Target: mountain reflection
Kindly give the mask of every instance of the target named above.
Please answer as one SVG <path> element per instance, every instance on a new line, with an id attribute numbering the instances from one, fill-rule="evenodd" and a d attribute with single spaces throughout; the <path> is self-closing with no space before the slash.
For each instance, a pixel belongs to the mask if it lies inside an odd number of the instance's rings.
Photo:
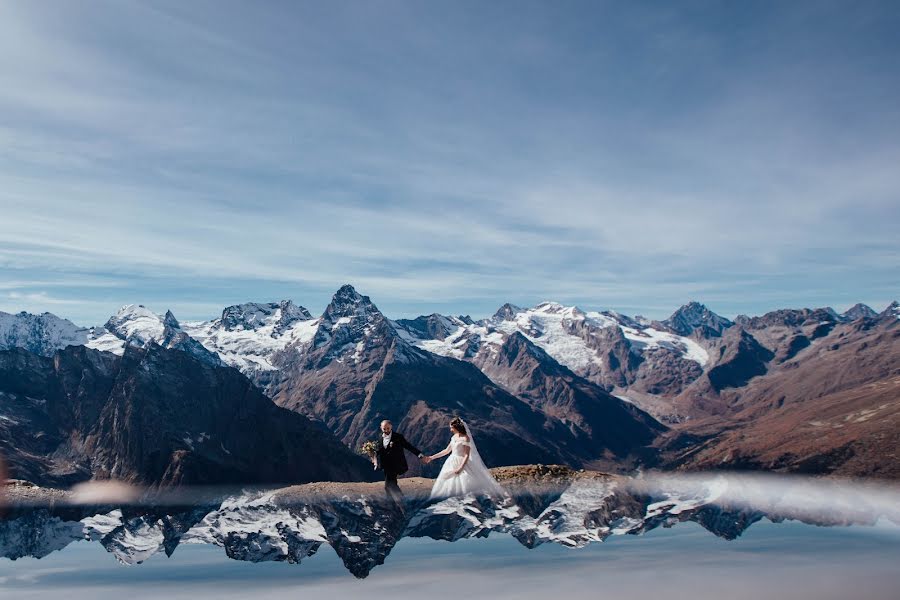
<path id="1" fill-rule="evenodd" d="M 900 524 L 897 489 L 831 481 L 725 475 L 710 477 L 613 478 L 577 481 L 566 487 L 519 489 L 503 500 L 472 496 L 432 501 L 411 497 L 402 508 L 381 496 L 352 496 L 293 499 L 271 493 L 246 494 L 200 505 L 171 506 L 57 504 L 52 506 L 11 507 L 0 524 L 0 556 L 8 558 L 43 557 L 83 539 L 100 544 L 123 564 L 137 564 L 160 552 L 170 556 L 180 544 L 219 545 L 231 559 L 254 562 L 271 561 L 299 563 L 313 556 L 324 544 L 331 547 L 354 576 L 362 579 L 385 560 L 399 539 L 424 537 L 452 542 L 496 534 L 510 535 L 528 549 L 548 542 L 574 548 L 601 541 L 613 535 L 637 534 L 691 520 L 715 535 L 732 541 L 764 516 L 775 522 L 791 518 L 815 525 L 873 524 L 883 518 Z"/>

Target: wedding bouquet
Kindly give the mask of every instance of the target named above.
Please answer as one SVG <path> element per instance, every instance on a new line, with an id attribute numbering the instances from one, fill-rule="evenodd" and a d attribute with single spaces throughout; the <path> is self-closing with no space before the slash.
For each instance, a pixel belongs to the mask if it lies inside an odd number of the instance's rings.
<path id="1" fill-rule="evenodd" d="M 374 456 L 377 450 L 377 442 L 369 440 L 365 442 L 360 449 L 360 453 L 364 454 L 368 454 L 370 456 Z"/>

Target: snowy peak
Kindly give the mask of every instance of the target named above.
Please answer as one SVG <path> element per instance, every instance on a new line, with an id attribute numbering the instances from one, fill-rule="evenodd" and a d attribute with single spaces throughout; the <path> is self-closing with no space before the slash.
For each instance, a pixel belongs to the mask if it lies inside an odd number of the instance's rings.
<path id="1" fill-rule="evenodd" d="M 491 320 L 496 322 L 503 321 L 513 321 L 519 313 L 523 312 L 523 309 L 510 303 L 506 303 L 498 309 L 491 318 Z"/>
<path id="2" fill-rule="evenodd" d="M 355 290 L 352 285 L 345 285 L 335 293 L 322 316 L 313 346 L 319 347 L 339 329 L 347 329 L 355 331 L 361 330 L 368 325 L 387 320 L 384 316 L 372 302 L 368 296 L 364 296 Z"/>
<path id="3" fill-rule="evenodd" d="M 223 328 L 227 331 L 256 331 L 262 328 L 271 326 L 276 335 L 287 329 L 297 322 L 313 319 L 307 308 L 295 305 L 291 300 L 283 300 L 279 302 L 263 303 L 256 303 L 250 302 L 227 307 L 223 310 L 220 320 Z"/>
<path id="4" fill-rule="evenodd" d="M 280 314 L 276 329 L 284 329 L 299 321 L 303 321 L 312 319 L 312 315 L 305 307 L 296 305 L 290 300 L 282 300 L 279 304 Z"/>
<path id="5" fill-rule="evenodd" d="M 393 326 L 371 301 L 369 297 L 360 294 L 350 285 L 344 285 L 337 291 L 320 319 L 313 339 L 312 348 L 317 349 L 327 346 L 319 360 L 321 365 L 351 353 L 355 363 L 371 348 L 377 346 L 387 347 L 393 339 L 402 345 L 406 345 Z"/>
<path id="6" fill-rule="evenodd" d="M 178 321 L 175 317 L 171 310 L 167 310 L 165 315 L 163 321 L 164 326 L 168 328 L 180 329 L 181 327 Z"/>
<path id="7" fill-rule="evenodd" d="M 874 309 L 863 303 L 858 303 L 840 315 L 842 319 L 848 321 L 855 321 L 862 318 L 873 318 L 878 316 L 878 314 Z"/>
<path id="8" fill-rule="evenodd" d="M 415 319 L 400 319 L 394 322 L 395 327 L 399 328 L 408 333 L 415 339 L 428 340 L 443 340 L 458 329 L 474 323 L 471 319 L 465 320 L 461 317 L 450 317 L 434 313 L 433 314 L 420 316 Z"/>
<path id="9" fill-rule="evenodd" d="M 558 315 L 565 318 L 574 319 L 582 319 L 586 317 L 586 313 L 576 306 L 565 306 L 557 302 L 549 301 L 544 301 L 532 308 L 531 312 L 549 315 Z"/>
<path id="10" fill-rule="evenodd" d="M 152 343 L 168 348 L 181 350 L 208 364 L 219 366 L 223 364 L 217 354 L 209 350 L 182 328 L 175 316 L 170 310 L 162 317 L 142 305 L 129 304 L 124 306 L 108 320 L 103 328 L 95 328 L 91 330 L 91 338 L 86 345 L 93 348 L 122 354 L 124 345 L 144 347 Z"/>
<path id="11" fill-rule="evenodd" d="M 613 321 L 621 327 L 627 327 L 635 329 L 641 329 L 651 325 L 651 321 L 639 315 L 633 318 L 613 310 L 603 310 L 599 314 Z"/>
<path id="12" fill-rule="evenodd" d="M 0 350 L 18 347 L 23 348 L 31 352 L 45 356 L 51 356 L 56 350 L 64 348 L 70 345 L 82 345 L 88 340 L 89 330 L 77 326 L 68 320 L 60 318 L 48 312 L 38 315 L 34 315 L 23 311 L 16 314 L 0 312 Z"/>
<path id="13" fill-rule="evenodd" d="M 636 315 L 633 317 L 633 321 L 642 327 L 648 327 L 652 324 L 653 320 L 646 317 L 642 315 Z"/>
<path id="14" fill-rule="evenodd" d="M 105 328 L 115 336 L 129 343 L 142 346 L 150 342 L 163 339 L 166 325 L 164 319 L 142 305 L 128 304 L 119 309 L 106 323 Z"/>
<path id="15" fill-rule="evenodd" d="M 371 301 L 369 297 L 359 294 L 351 285 L 347 284 L 339 289 L 334 295 L 330 303 L 323 314 L 323 322 L 330 322 L 335 323 L 344 318 L 350 318 L 367 317 L 374 314 L 382 315 Z"/>
<path id="16" fill-rule="evenodd" d="M 550 314 L 560 314 L 566 311 L 566 307 L 559 303 L 554 301 L 544 301 L 539 303 L 532 308 L 535 312 L 542 312 Z"/>
<path id="17" fill-rule="evenodd" d="M 183 329 L 229 365 L 238 369 L 260 385 L 267 385 L 269 376 L 279 369 L 277 356 L 290 346 L 301 348 L 312 340 L 319 321 L 313 319 L 306 308 L 296 305 L 290 300 L 283 300 L 279 302 L 263 303 L 250 302 L 226 307 L 219 318 L 209 321 L 185 323 Z"/>
<path id="18" fill-rule="evenodd" d="M 630 318 L 614 311 L 592 312 L 587 312 L 576 306 L 567 306 L 555 301 L 544 301 L 530 308 L 522 308 L 508 303 L 503 305 L 487 322 L 505 331 L 510 328 L 508 323 L 515 323 L 517 327 L 525 332 L 540 335 L 542 328 L 541 324 L 547 322 L 559 322 L 569 325 L 576 322 L 587 322 L 595 328 L 602 328 L 617 324 L 623 326 L 639 326 L 637 322 Z"/>
<path id="19" fill-rule="evenodd" d="M 691 301 L 674 312 L 663 324 L 679 335 L 686 336 L 691 334 L 694 330 L 699 329 L 704 333 L 717 337 L 721 335 L 722 331 L 732 325 L 731 321 L 718 315 L 699 302 Z"/>
<path id="20" fill-rule="evenodd" d="M 891 317 L 895 317 L 900 319 L 900 304 L 895 300 L 890 303 L 883 312 L 878 315 L 882 318 Z"/>

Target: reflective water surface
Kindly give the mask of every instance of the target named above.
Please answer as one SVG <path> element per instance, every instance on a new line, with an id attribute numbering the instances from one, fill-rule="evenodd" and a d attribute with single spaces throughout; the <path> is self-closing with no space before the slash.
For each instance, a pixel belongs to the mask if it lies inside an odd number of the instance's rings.
<path id="1" fill-rule="evenodd" d="M 47 597 L 61 593 L 77 598 L 134 597 L 198 598 L 279 597 L 289 593 L 351 597 L 372 593 L 434 598 L 485 597 L 662 597 L 895 598 L 900 585 L 900 522 L 896 489 L 808 480 L 719 476 L 689 479 L 587 481 L 561 489 L 521 490 L 504 499 L 466 497 L 430 502 L 412 498 L 402 508 L 379 496 L 343 496 L 339 498 L 284 498 L 268 493 L 248 493 L 197 506 L 70 505 L 11 507 L 0 525 L 0 595 L 11 598 Z"/>

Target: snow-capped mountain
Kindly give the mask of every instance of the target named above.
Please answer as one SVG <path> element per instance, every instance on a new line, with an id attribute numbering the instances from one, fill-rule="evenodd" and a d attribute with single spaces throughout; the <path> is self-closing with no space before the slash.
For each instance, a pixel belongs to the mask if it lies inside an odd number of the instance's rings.
<path id="1" fill-rule="evenodd" d="M 88 338 L 84 345 L 96 349 L 122 355 L 126 345 L 141 347 L 154 343 L 164 347 L 181 350 L 208 364 L 219 366 L 224 364 L 215 352 L 208 349 L 183 329 L 170 310 L 163 316 L 158 315 L 142 305 L 129 304 L 124 306 L 101 327 L 94 327 L 89 331 Z"/>
<path id="2" fill-rule="evenodd" d="M 577 372 L 590 370 L 590 366 L 601 362 L 598 352 L 598 334 L 604 329 L 618 326 L 633 349 L 639 352 L 660 348 L 665 348 L 677 352 L 687 359 L 704 366 L 708 360 L 705 350 L 694 340 L 649 327 L 644 327 L 629 317 L 611 311 L 595 312 L 586 312 L 575 306 L 564 306 L 555 302 L 544 302 L 530 309 L 521 309 L 513 314 L 499 318 L 500 311 L 490 319 L 467 325 L 466 329 L 477 334 L 488 343 L 498 343 L 500 339 L 496 334 L 509 335 L 516 331 L 520 332 L 563 364 Z M 447 342 L 452 343 L 461 332 L 457 331 Z M 436 350 L 441 350 L 440 346 L 428 344 Z"/>
<path id="3" fill-rule="evenodd" d="M 142 305 L 129 304 L 122 307 L 107 322 L 104 327 L 112 334 L 126 342 L 141 347 L 152 341 L 157 341 L 163 339 L 165 333 L 166 321 L 171 312 L 162 317 L 154 313 Z"/>
<path id="4" fill-rule="evenodd" d="M 333 360 L 340 362 L 347 360 L 355 365 L 372 350 L 390 345 L 394 351 L 394 359 L 402 362 L 426 358 L 422 352 L 411 346 L 398 337 L 391 323 L 377 308 L 368 296 L 360 295 L 351 285 L 344 285 L 337 291 L 320 319 L 312 341 L 310 352 L 316 354 L 318 367 L 323 367 Z"/>
<path id="5" fill-rule="evenodd" d="M 281 302 L 263 303 L 247 303 L 230 306 L 223 310 L 220 320 L 221 326 L 228 331 L 243 330 L 258 330 L 271 327 L 270 335 L 279 335 L 297 321 L 303 321 L 313 318 L 305 307 L 295 305 L 291 300 L 282 300 Z"/>
<path id="6" fill-rule="evenodd" d="M 900 304 L 896 301 L 892 301 L 885 309 L 883 312 L 878 315 L 880 318 L 893 317 L 900 319 Z"/>
<path id="7" fill-rule="evenodd" d="M 51 356 L 55 351 L 71 345 L 84 345 L 88 340 L 91 330 L 76 325 L 68 320 L 60 318 L 48 312 L 37 315 L 31 314 L 23 311 L 16 314 L 11 314 L 0 311 L 0 349 L 6 349 L 18 347 L 43 356 Z"/>
<path id="8" fill-rule="evenodd" d="M 289 346 L 306 344 L 311 341 L 318 325 L 318 319 L 314 319 L 306 308 L 296 305 L 289 299 L 280 302 L 264 303 L 247 303 L 226 307 L 219 318 L 208 321 L 183 322 L 182 329 L 212 352 L 216 353 L 227 364 L 239 369 L 254 380 L 258 380 L 265 372 L 277 370 L 275 355 Z"/>
<path id="9" fill-rule="evenodd" d="M 693 364 L 684 367 L 696 377 L 708 363 L 709 357 L 703 346 L 692 338 L 642 324 L 636 320 L 613 311 L 587 312 L 575 306 L 564 306 L 555 302 L 544 302 L 526 310 L 506 303 L 491 318 L 468 323 L 459 318 L 434 315 L 413 320 L 399 320 L 394 323 L 404 337 L 419 347 L 440 355 L 477 362 L 479 353 L 496 353 L 510 335 L 519 333 L 573 372 L 608 389 L 627 386 L 636 380 L 641 362 L 654 362 L 663 355 Z"/>
<path id="10" fill-rule="evenodd" d="M 449 335 L 456 331 L 459 327 L 473 324 L 473 320 L 469 317 L 460 316 L 458 317 L 449 317 L 435 313 L 425 316 L 421 316 L 415 319 L 401 319 L 397 321 L 402 328 L 415 333 L 417 338 L 424 339 L 430 339 L 443 340 Z"/>

